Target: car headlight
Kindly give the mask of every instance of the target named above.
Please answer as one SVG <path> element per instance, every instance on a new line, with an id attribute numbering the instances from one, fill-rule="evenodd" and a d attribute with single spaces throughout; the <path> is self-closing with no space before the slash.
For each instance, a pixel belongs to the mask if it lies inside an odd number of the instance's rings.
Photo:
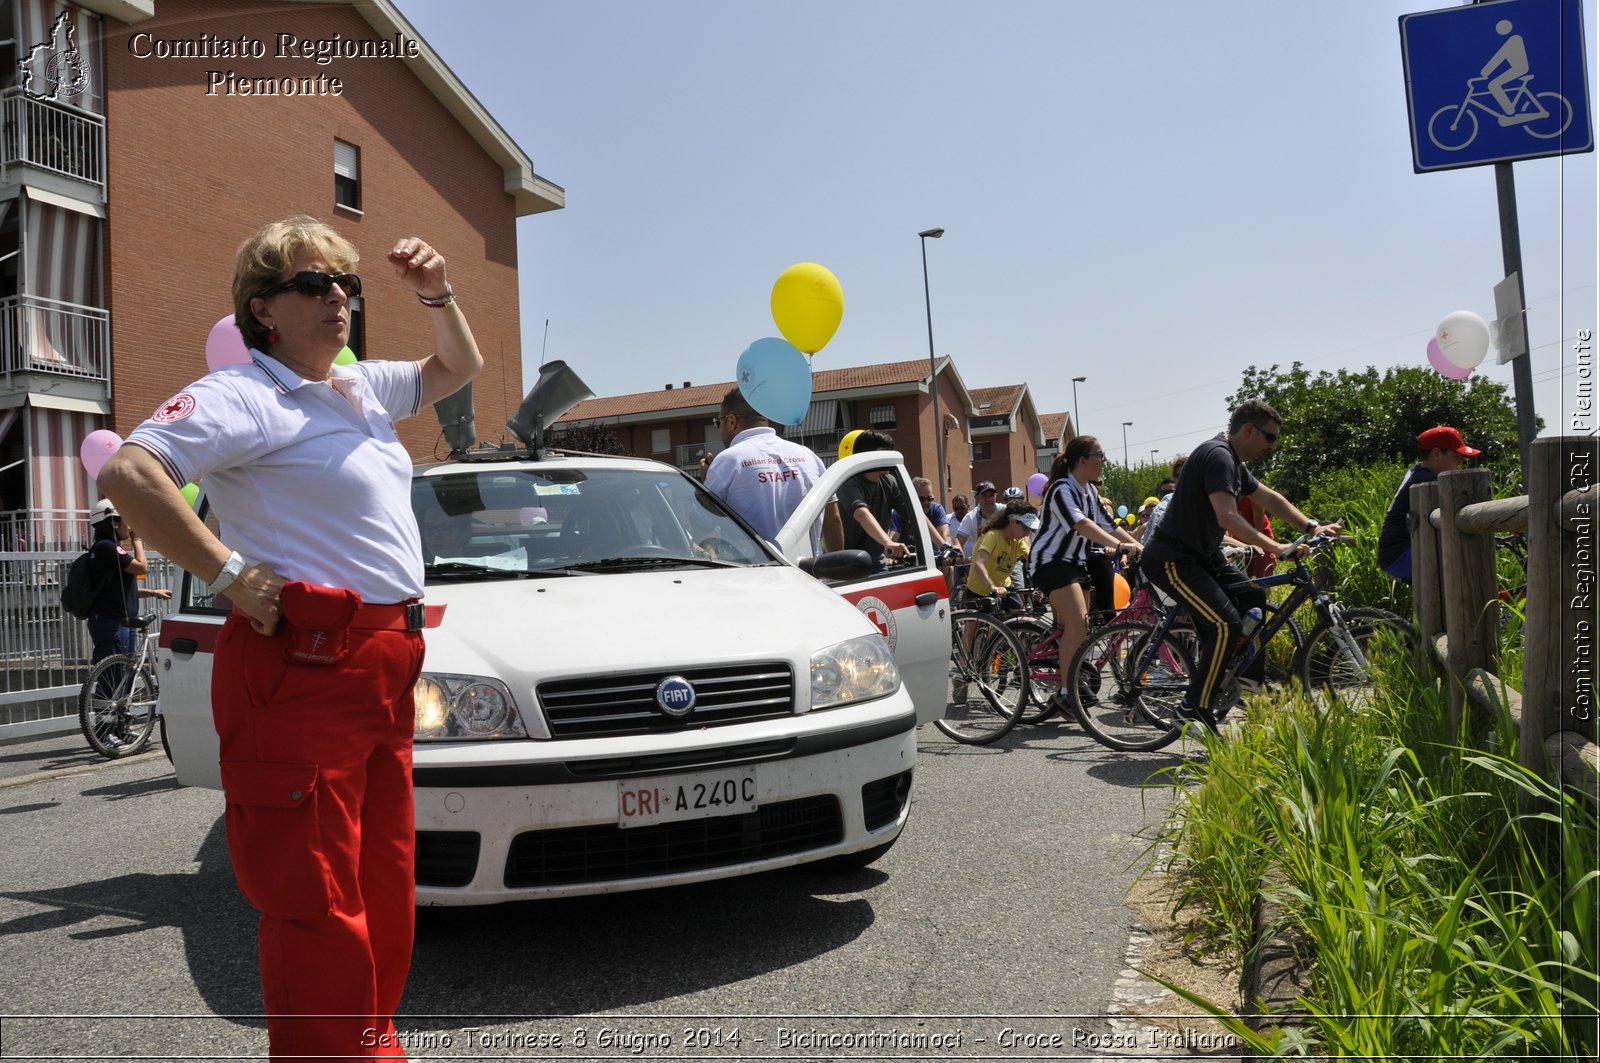
<path id="1" fill-rule="evenodd" d="M 880 634 L 854 638 L 825 648 L 814 653 L 811 659 L 811 709 L 815 710 L 887 696 L 900 687 L 900 677 L 887 642 Z"/>
<path id="2" fill-rule="evenodd" d="M 414 687 L 415 703 L 414 739 L 419 740 L 453 740 L 527 737 L 514 700 L 507 687 L 498 680 L 481 676 L 435 673 L 426 673 L 418 679 Z"/>

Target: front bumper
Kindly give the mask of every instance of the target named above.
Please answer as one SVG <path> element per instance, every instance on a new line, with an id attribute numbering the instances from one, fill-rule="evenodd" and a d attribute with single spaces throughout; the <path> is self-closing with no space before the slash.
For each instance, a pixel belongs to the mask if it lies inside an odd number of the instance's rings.
<path id="1" fill-rule="evenodd" d="M 898 835 L 909 815 L 910 780 L 916 752 L 914 708 L 903 689 L 878 703 L 754 725 L 690 732 L 679 742 L 623 751 L 616 742 L 542 742 L 520 746 L 538 754 L 521 761 L 482 763 L 486 744 L 419 751 L 415 789 L 418 905 L 469 905 L 644 889 L 737 876 L 842 855 L 884 844 Z M 626 828 L 618 826 L 618 780 L 670 779 L 677 775 L 754 764 L 758 808 L 742 814 Z"/>

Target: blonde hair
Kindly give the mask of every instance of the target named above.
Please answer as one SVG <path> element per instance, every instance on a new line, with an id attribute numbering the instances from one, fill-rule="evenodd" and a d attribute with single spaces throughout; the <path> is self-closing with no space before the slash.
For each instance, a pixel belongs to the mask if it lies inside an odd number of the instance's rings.
<path id="1" fill-rule="evenodd" d="M 263 292 L 285 278 L 302 252 L 308 252 L 338 272 L 353 272 L 360 258 L 354 246 L 330 226 L 308 215 L 295 215 L 267 225 L 241 243 L 236 255 L 232 294 L 236 322 L 248 348 L 267 349 L 269 329 L 258 321 L 249 304 Z"/>

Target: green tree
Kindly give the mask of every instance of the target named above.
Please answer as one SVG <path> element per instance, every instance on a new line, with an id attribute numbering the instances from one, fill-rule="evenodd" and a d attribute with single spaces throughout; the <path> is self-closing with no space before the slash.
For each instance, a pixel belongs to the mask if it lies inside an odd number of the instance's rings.
<path id="1" fill-rule="evenodd" d="M 1514 476 L 1519 461 L 1515 407 L 1504 385 L 1477 376 L 1464 383 L 1446 379 L 1428 367 L 1396 367 L 1380 373 L 1374 366 L 1359 372 L 1344 370 L 1312 374 L 1297 361 L 1287 370 L 1251 366 L 1245 370 L 1240 388 L 1229 399 L 1230 410 L 1251 398 L 1261 398 L 1275 407 L 1284 418 L 1283 435 L 1271 457 L 1253 464 L 1256 474 L 1297 503 L 1306 500 L 1312 482 L 1321 475 L 1353 465 L 1372 465 L 1395 460 L 1415 460 L 1417 435 L 1429 427 L 1448 424 L 1459 428 L 1470 445 L 1484 452 L 1476 464 L 1496 470 L 1498 476 Z"/>

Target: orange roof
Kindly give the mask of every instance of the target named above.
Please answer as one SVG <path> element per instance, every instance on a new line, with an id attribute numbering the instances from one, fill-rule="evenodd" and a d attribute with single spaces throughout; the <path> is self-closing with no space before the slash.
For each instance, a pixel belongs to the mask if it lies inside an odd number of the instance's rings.
<path id="1" fill-rule="evenodd" d="M 627 417 L 705 407 L 719 408 L 723 395 L 735 385 L 733 380 L 718 383 L 596 398 L 583 401 L 556 422 L 594 420 Z M 827 393 L 896 385 L 916 386 L 928 376 L 928 363 L 925 358 L 902 361 L 818 371 L 813 374 L 813 397 L 822 397 Z M 949 366 L 948 359 L 941 359 L 944 368 Z"/>
<path id="2" fill-rule="evenodd" d="M 974 406 L 980 411 L 980 415 L 996 416 L 1002 413 L 1009 414 L 1015 409 L 1025 385 L 1008 385 L 996 387 L 972 388 L 971 393 Z M 989 403 L 989 409 L 984 412 L 984 403 Z"/>
<path id="3" fill-rule="evenodd" d="M 1065 412 L 1042 414 L 1040 418 L 1041 428 L 1046 439 L 1060 439 L 1070 416 Z"/>

